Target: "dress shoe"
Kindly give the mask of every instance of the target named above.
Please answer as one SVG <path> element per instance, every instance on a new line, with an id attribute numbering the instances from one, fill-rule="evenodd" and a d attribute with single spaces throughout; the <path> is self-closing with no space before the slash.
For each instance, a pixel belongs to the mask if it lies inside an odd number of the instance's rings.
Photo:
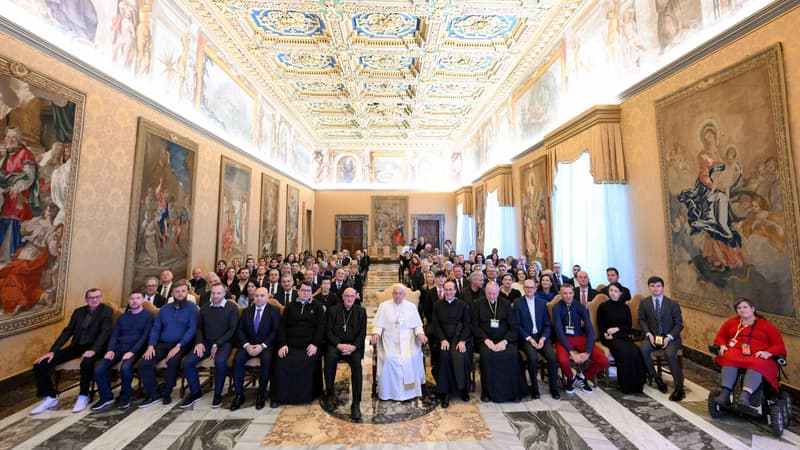
<path id="1" fill-rule="evenodd" d="M 260 410 L 264 408 L 266 403 L 265 399 L 265 395 L 261 393 L 257 394 L 256 402 L 255 406 L 256 410 Z"/>
<path id="2" fill-rule="evenodd" d="M 551 390 L 550 393 L 553 399 L 556 400 L 560 400 L 560 395 L 559 391 L 555 390 Z"/>
<path id="3" fill-rule="evenodd" d="M 470 400 L 469 392 L 465 389 L 461 391 L 460 397 L 463 401 L 467 402 L 471 401 Z"/>
<path id="4" fill-rule="evenodd" d="M 531 399 L 539 399 L 541 396 L 538 389 L 531 389 L 530 392 Z"/>
<path id="5" fill-rule="evenodd" d="M 275 408 L 277 408 L 281 405 L 278 402 L 274 401 L 273 400 L 270 404 L 270 407 L 274 409 Z"/>
<path id="6" fill-rule="evenodd" d="M 244 403 L 245 399 L 243 395 L 235 395 L 235 396 L 231 404 L 230 409 L 231 411 L 235 411 L 239 409 Z"/>
<path id="7" fill-rule="evenodd" d="M 323 407 L 325 411 L 330 412 L 334 411 L 335 409 L 335 405 L 334 398 L 331 396 L 326 396 Z"/>
<path id="8" fill-rule="evenodd" d="M 665 393 L 667 393 L 668 390 L 667 385 L 663 380 L 662 378 L 658 377 L 654 377 L 654 380 L 660 392 Z"/>
<path id="9" fill-rule="evenodd" d="M 669 399 L 672 401 L 678 402 L 684 399 L 686 395 L 683 387 L 676 387 L 672 394 L 670 395 Z"/>
<path id="10" fill-rule="evenodd" d="M 362 419 L 360 408 L 360 402 L 354 401 L 352 405 L 351 406 L 351 420 L 355 422 L 360 422 Z"/>
<path id="11" fill-rule="evenodd" d="M 441 407 L 445 409 L 447 409 L 449 406 L 449 397 L 448 395 L 444 395 L 441 400 Z"/>
<path id="12" fill-rule="evenodd" d="M 55 409 L 58 405 L 59 402 L 58 397 L 50 397 L 48 396 L 32 410 L 30 411 L 30 415 L 35 415 L 40 414 L 45 411 L 49 409 Z"/>
<path id="13" fill-rule="evenodd" d="M 720 390 L 719 394 L 715 397 L 714 402 L 718 405 L 723 406 L 727 406 L 730 402 L 730 396 L 731 392 L 728 388 L 722 387 Z"/>

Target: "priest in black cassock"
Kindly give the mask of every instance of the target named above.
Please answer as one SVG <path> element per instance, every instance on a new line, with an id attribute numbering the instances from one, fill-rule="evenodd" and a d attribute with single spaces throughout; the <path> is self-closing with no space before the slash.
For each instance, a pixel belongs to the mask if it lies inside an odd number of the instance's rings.
<path id="1" fill-rule="evenodd" d="M 456 286 L 454 281 L 447 281 L 444 285 L 444 299 L 435 303 L 433 307 L 432 318 L 430 326 L 432 361 L 436 361 L 437 365 L 433 369 L 433 374 L 436 380 L 438 394 L 440 398 L 441 406 L 446 409 L 449 405 L 449 395 L 453 392 L 459 392 L 463 401 L 469 401 L 468 389 L 470 377 L 472 353 L 470 348 L 471 324 L 470 310 L 465 302 L 456 298 Z"/>
<path id="2" fill-rule="evenodd" d="M 322 347 L 326 330 L 326 319 L 323 305 L 311 299 L 312 289 L 311 283 L 303 281 L 300 286 L 298 300 L 287 304 L 280 322 L 278 334 L 278 357 L 275 361 L 274 372 L 270 388 L 271 407 L 275 408 L 282 404 L 302 404 L 310 402 L 322 393 L 322 380 L 321 361 Z"/>
<path id="3" fill-rule="evenodd" d="M 517 348 L 517 322 L 510 303 L 507 299 L 499 297 L 499 286 L 494 282 L 489 282 L 485 289 L 486 298 L 475 302 L 472 313 L 472 330 L 476 347 L 480 353 L 481 400 L 495 402 L 518 401 L 526 394 L 527 386 L 519 366 L 519 356 Z"/>
<path id="4" fill-rule="evenodd" d="M 356 290 L 352 288 L 346 288 L 343 293 L 343 303 L 332 306 L 327 311 L 327 346 L 325 360 L 325 381 L 327 394 L 324 405 L 324 409 L 329 412 L 335 410 L 335 402 L 334 397 L 335 391 L 334 384 L 338 361 L 343 359 L 350 365 L 351 371 L 352 402 L 351 407 L 351 419 L 356 422 L 361 420 L 360 404 L 362 391 L 362 361 L 365 343 L 367 323 L 367 315 L 364 308 L 356 303 Z"/>

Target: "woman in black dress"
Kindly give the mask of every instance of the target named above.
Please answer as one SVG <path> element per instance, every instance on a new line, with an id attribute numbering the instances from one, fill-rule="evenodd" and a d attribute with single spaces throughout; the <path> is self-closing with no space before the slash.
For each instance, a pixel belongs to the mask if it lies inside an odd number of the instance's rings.
<path id="1" fill-rule="evenodd" d="M 609 300 L 599 305 L 597 313 L 597 327 L 603 344 L 609 348 L 614 359 L 617 369 L 617 380 L 622 392 L 628 394 L 641 394 L 645 380 L 645 371 L 640 349 L 629 339 L 632 327 L 632 317 L 629 307 L 619 299 L 622 291 L 621 286 L 618 282 L 613 282 L 608 285 Z"/>
<path id="2" fill-rule="evenodd" d="M 514 302 L 517 298 L 521 297 L 521 293 L 516 289 L 512 287 L 513 277 L 511 273 L 504 273 L 501 278 L 502 282 L 499 295 L 501 298 L 505 298 L 513 306 Z"/>

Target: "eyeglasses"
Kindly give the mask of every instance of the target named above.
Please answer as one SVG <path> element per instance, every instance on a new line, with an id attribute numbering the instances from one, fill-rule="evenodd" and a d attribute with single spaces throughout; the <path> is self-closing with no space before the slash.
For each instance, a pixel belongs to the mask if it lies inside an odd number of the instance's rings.
<path id="1" fill-rule="evenodd" d="M 102 295 L 98 294 L 99 295 L 87 296 L 86 299 L 89 300 L 94 300 L 102 298 Z"/>

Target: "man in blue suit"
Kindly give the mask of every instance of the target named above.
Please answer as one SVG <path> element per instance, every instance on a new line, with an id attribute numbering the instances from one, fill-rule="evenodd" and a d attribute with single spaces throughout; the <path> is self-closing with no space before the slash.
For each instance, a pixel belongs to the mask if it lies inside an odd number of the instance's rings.
<path id="1" fill-rule="evenodd" d="M 256 400 L 256 410 L 264 408 L 267 385 L 269 379 L 273 353 L 273 345 L 275 341 L 280 321 L 280 312 L 278 308 L 267 303 L 269 294 L 267 288 L 259 287 L 254 294 L 254 303 L 242 312 L 236 333 L 239 341 L 239 347 L 233 362 L 234 376 L 234 390 L 235 394 L 231 407 L 232 412 L 239 409 L 244 402 L 244 389 L 245 367 L 246 362 L 252 358 L 260 358 L 261 362 L 258 393 Z"/>
<path id="2" fill-rule="evenodd" d="M 532 279 L 526 279 L 523 284 L 524 296 L 515 302 L 515 313 L 518 326 L 518 347 L 526 353 L 529 376 L 532 384 L 530 394 L 533 399 L 540 398 L 537 379 L 538 358 L 540 353 L 547 361 L 551 396 L 556 400 L 560 399 L 557 374 L 558 362 L 551 341 L 551 326 L 550 317 L 546 302 L 535 299 L 536 285 Z"/>

